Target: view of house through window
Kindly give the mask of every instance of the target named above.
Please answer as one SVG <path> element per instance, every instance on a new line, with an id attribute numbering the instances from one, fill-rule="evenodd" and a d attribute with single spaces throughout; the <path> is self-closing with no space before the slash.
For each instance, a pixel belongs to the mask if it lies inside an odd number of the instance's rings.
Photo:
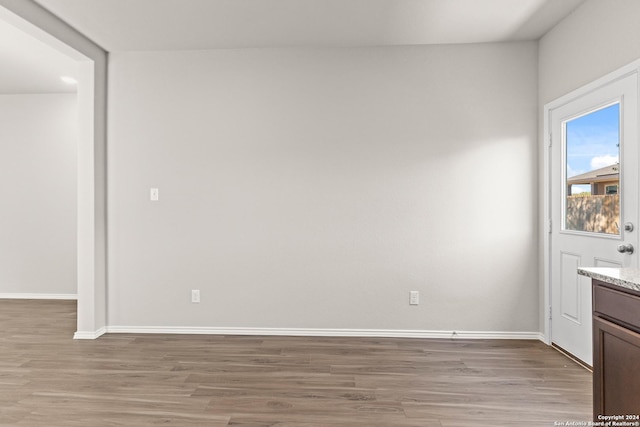
<path id="1" fill-rule="evenodd" d="M 564 122 L 566 173 L 565 222 L 563 226 L 564 230 L 580 231 L 620 235 L 620 104 L 616 103 Z"/>

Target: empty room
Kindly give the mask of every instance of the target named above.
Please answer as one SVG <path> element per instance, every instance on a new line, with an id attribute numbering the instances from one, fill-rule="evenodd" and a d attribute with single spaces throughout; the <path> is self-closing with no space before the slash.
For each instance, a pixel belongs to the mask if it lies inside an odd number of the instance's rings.
<path id="1" fill-rule="evenodd" d="M 631 0 L 0 0 L 0 344 L 0 426 L 410 426 L 414 427 L 608 425 L 640 426 L 640 357 L 639 188 L 638 77 L 640 73 L 640 1 Z"/>

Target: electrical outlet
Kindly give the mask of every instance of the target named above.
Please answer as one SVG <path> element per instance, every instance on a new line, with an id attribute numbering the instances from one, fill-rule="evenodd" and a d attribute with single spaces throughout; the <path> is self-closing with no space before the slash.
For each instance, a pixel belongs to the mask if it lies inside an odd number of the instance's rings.
<path id="1" fill-rule="evenodd" d="M 192 290 L 191 293 L 191 302 L 194 303 L 200 303 L 200 290 Z"/>
<path id="2" fill-rule="evenodd" d="M 410 299 L 409 304 L 412 305 L 418 305 L 419 303 L 419 291 L 410 291 Z"/>

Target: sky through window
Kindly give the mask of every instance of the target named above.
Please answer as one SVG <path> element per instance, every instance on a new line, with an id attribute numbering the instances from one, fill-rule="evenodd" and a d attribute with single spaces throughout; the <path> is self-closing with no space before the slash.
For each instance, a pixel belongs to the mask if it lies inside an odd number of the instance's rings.
<path id="1" fill-rule="evenodd" d="M 620 104 L 617 103 L 566 122 L 566 158 L 567 178 L 615 164 L 619 162 L 619 130 Z M 575 185 L 572 189 L 573 194 L 591 190 L 588 185 Z"/>

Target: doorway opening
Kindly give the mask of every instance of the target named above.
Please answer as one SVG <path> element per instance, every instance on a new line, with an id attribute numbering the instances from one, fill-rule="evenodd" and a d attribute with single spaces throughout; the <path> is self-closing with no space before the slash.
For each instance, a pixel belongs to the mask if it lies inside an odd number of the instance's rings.
<path id="1" fill-rule="evenodd" d="M 106 320 L 106 235 L 105 190 L 106 186 L 105 165 L 106 83 L 106 52 L 79 34 L 73 31 L 64 23 L 33 2 L 19 2 L 5 7 L 0 6 L 0 20 L 31 36 L 77 63 L 77 170 L 77 255 L 77 326 L 74 338 L 81 339 L 96 338 L 104 332 Z"/>

